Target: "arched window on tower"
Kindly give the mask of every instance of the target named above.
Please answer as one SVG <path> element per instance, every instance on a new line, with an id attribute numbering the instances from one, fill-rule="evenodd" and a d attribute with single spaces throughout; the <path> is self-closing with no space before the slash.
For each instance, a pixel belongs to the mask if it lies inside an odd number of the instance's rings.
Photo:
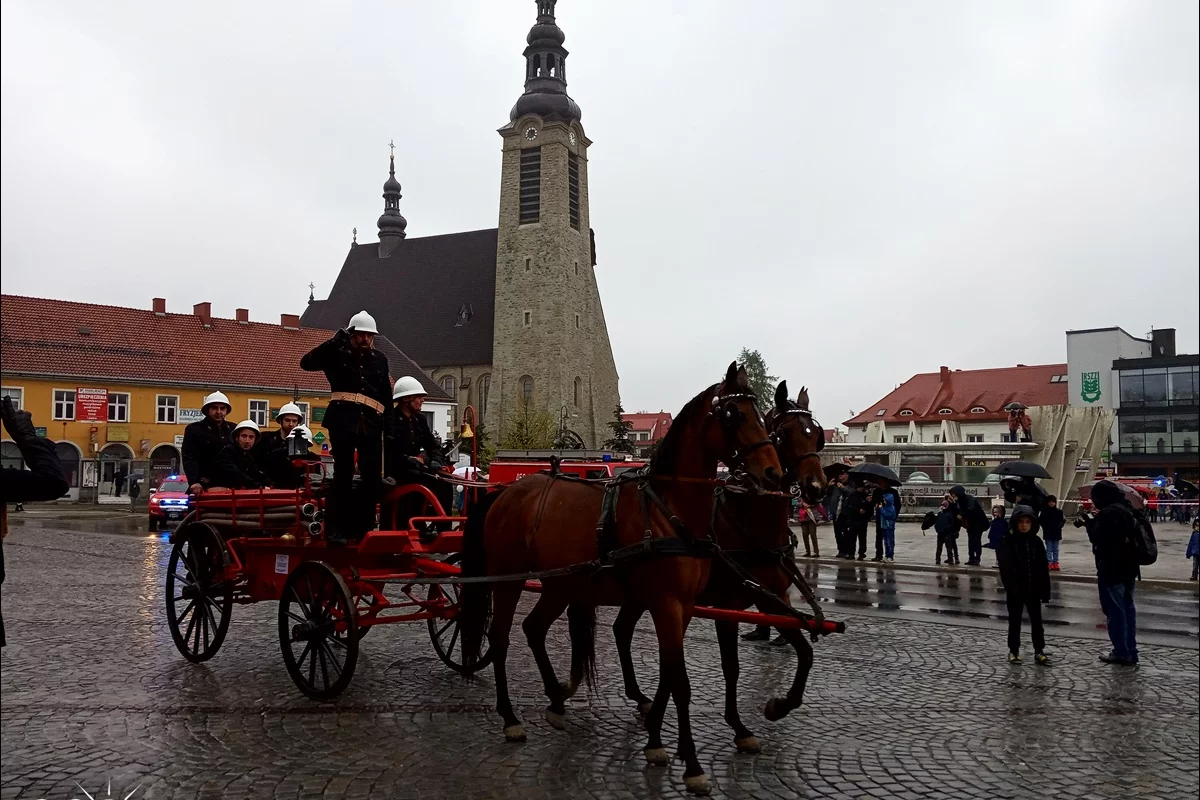
<path id="1" fill-rule="evenodd" d="M 551 77 L 555 77 L 557 72 L 556 65 L 556 56 L 550 53 L 547 57 L 547 74 Z"/>
<path id="2" fill-rule="evenodd" d="M 542 61 L 541 54 L 535 54 L 533 58 L 533 77 L 540 77 L 542 73 Z"/>
<path id="3" fill-rule="evenodd" d="M 582 381 L 581 377 L 577 377 L 574 379 L 573 398 L 573 405 L 577 407 L 581 407 L 582 391 Z"/>
<path id="4" fill-rule="evenodd" d="M 452 398 L 456 398 L 457 383 L 455 377 L 448 375 L 441 379 L 440 385 Z"/>
<path id="5" fill-rule="evenodd" d="M 534 385 L 533 379 L 529 376 L 524 376 L 520 382 L 520 395 L 522 403 L 527 405 L 531 403 L 533 399 Z"/>

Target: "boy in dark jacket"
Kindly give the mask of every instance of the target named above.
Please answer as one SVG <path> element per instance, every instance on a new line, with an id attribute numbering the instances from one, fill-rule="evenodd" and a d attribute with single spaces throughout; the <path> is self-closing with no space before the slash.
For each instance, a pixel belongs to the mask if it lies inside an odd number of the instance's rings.
<path id="1" fill-rule="evenodd" d="M 1058 508 L 1056 496 L 1047 494 L 1045 507 L 1041 511 L 1039 518 L 1050 570 L 1059 571 L 1059 546 L 1062 538 L 1065 519 L 1062 510 Z"/>
<path id="2" fill-rule="evenodd" d="M 1019 652 L 1022 616 L 1027 609 L 1029 617 L 1036 664 L 1047 665 L 1051 662 L 1045 652 L 1044 632 L 1040 605 L 1050 601 L 1049 567 L 1043 543 L 1036 535 L 1039 525 L 1034 509 L 1019 504 L 1014 508 L 1009 534 L 1000 541 L 997 552 L 1002 582 L 1005 588 L 1009 618 L 1008 645 L 1009 650 L 1008 661 L 1013 664 L 1021 664 Z"/>
<path id="3" fill-rule="evenodd" d="M 1091 499 L 1098 512 L 1087 519 L 1086 526 L 1089 538 L 1092 543 L 1097 569 L 1097 584 L 1112 646 L 1111 653 L 1098 657 L 1101 662 L 1122 666 L 1135 666 L 1140 662 L 1136 640 L 1136 610 L 1134 600 L 1134 587 L 1140 569 L 1129 553 L 1128 544 L 1137 523 L 1130 505 L 1122 489 L 1112 481 L 1102 480 L 1092 486 Z"/>
<path id="4" fill-rule="evenodd" d="M 941 564 L 943 547 L 945 548 L 947 565 L 959 564 L 959 555 L 957 545 L 957 539 L 960 529 L 956 507 L 947 500 L 942 503 L 934 522 L 934 527 L 937 537 L 936 564 Z"/>
<path id="5" fill-rule="evenodd" d="M 873 508 L 870 502 L 871 498 L 865 485 L 860 482 L 855 484 L 843 501 L 838 518 L 843 530 L 845 553 L 845 558 L 853 558 L 856 539 L 858 544 L 858 560 L 866 560 L 866 536 L 869 523 L 873 516 Z"/>

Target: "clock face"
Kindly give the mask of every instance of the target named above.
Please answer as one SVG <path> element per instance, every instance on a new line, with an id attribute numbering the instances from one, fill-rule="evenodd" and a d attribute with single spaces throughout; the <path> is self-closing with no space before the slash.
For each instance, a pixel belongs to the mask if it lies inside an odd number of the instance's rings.
<path id="1" fill-rule="evenodd" d="M 527 139 L 531 141 L 536 139 L 538 135 L 538 130 L 534 127 L 530 127 L 525 130 L 524 135 Z"/>
<path id="2" fill-rule="evenodd" d="M 569 134 L 569 141 L 571 145 L 575 145 L 577 140 L 576 133 L 572 130 Z"/>

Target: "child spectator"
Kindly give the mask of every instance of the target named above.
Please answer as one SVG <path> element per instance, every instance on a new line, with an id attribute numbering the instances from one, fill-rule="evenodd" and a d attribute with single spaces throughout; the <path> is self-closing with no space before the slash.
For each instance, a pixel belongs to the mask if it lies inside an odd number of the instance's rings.
<path id="1" fill-rule="evenodd" d="M 1000 543 L 1008 532 L 1008 522 L 1005 518 L 1005 513 L 1006 507 L 1002 504 L 994 504 L 992 507 L 992 518 L 988 532 L 988 540 L 986 547 L 995 550 L 997 559 L 996 566 L 999 566 L 999 560 L 998 548 Z"/>
<path id="2" fill-rule="evenodd" d="M 1056 496 L 1047 494 L 1046 503 L 1039 516 L 1039 522 L 1042 532 L 1050 571 L 1059 571 L 1059 548 L 1063 533 L 1065 519 L 1062 510 L 1058 508 Z"/>
<path id="3" fill-rule="evenodd" d="M 1020 647 L 1022 616 L 1027 609 L 1029 617 L 1036 664 L 1047 665 L 1051 662 L 1045 651 L 1044 632 L 1040 606 L 1050 600 L 1049 564 L 1042 541 L 1037 537 L 1038 521 L 1035 512 L 1029 506 L 1019 505 L 1014 508 L 1009 535 L 1001 539 L 997 552 L 1002 582 L 1005 588 L 1009 619 L 1008 642 L 1008 660 L 1010 664 L 1021 664 Z"/>
<path id="4" fill-rule="evenodd" d="M 959 564 L 959 555 L 957 545 L 957 538 L 961 527 L 959 523 L 955 508 L 948 500 L 944 500 L 936 514 L 933 526 L 937 535 L 936 564 L 942 564 L 942 552 L 944 546 L 946 555 L 946 565 Z"/>
<path id="5" fill-rule="evenodd" d="M 885 554 L 884 561 L 888 563 L 894 563 L 895 529 L 898 512 L 894 503 L 893 494 L 885 491 L 882 496 L 878 513 L 883 540 Z"/>
<path id="6" fill-rule="evenodd" d="M 1191 577 L 1191 581 L 1197 581 L 1200 577 L 1200 517 L 1192 520 L 1192 530 L 1186 552 L 1186 556 L 1192 560 L 1193 566 Z"/>
<path id="7" fill-rule="evenodd" d="M 819 547 L 817 539 L 817 530 L 816 511 L 806 501 L 800 500 L 798 514 L 805 551 L 805 557 L 819 557 Z"/>

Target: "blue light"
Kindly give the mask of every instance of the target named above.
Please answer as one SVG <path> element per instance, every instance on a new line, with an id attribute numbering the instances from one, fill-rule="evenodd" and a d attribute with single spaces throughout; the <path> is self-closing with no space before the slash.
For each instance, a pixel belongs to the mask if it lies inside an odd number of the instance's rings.
<path id="1" fill-rule="evenodd" d="M 612 454 L 610 453 L 604 453 L 602 457 L 602 461 L 605 462 L 610 462 L 612 459 Z"/>
<path id="2" fill-rule="evenodd" d="M 166 480 L 175 481 L 179 479 L 179 475 L 171 475 L 167 476 Z"/>

